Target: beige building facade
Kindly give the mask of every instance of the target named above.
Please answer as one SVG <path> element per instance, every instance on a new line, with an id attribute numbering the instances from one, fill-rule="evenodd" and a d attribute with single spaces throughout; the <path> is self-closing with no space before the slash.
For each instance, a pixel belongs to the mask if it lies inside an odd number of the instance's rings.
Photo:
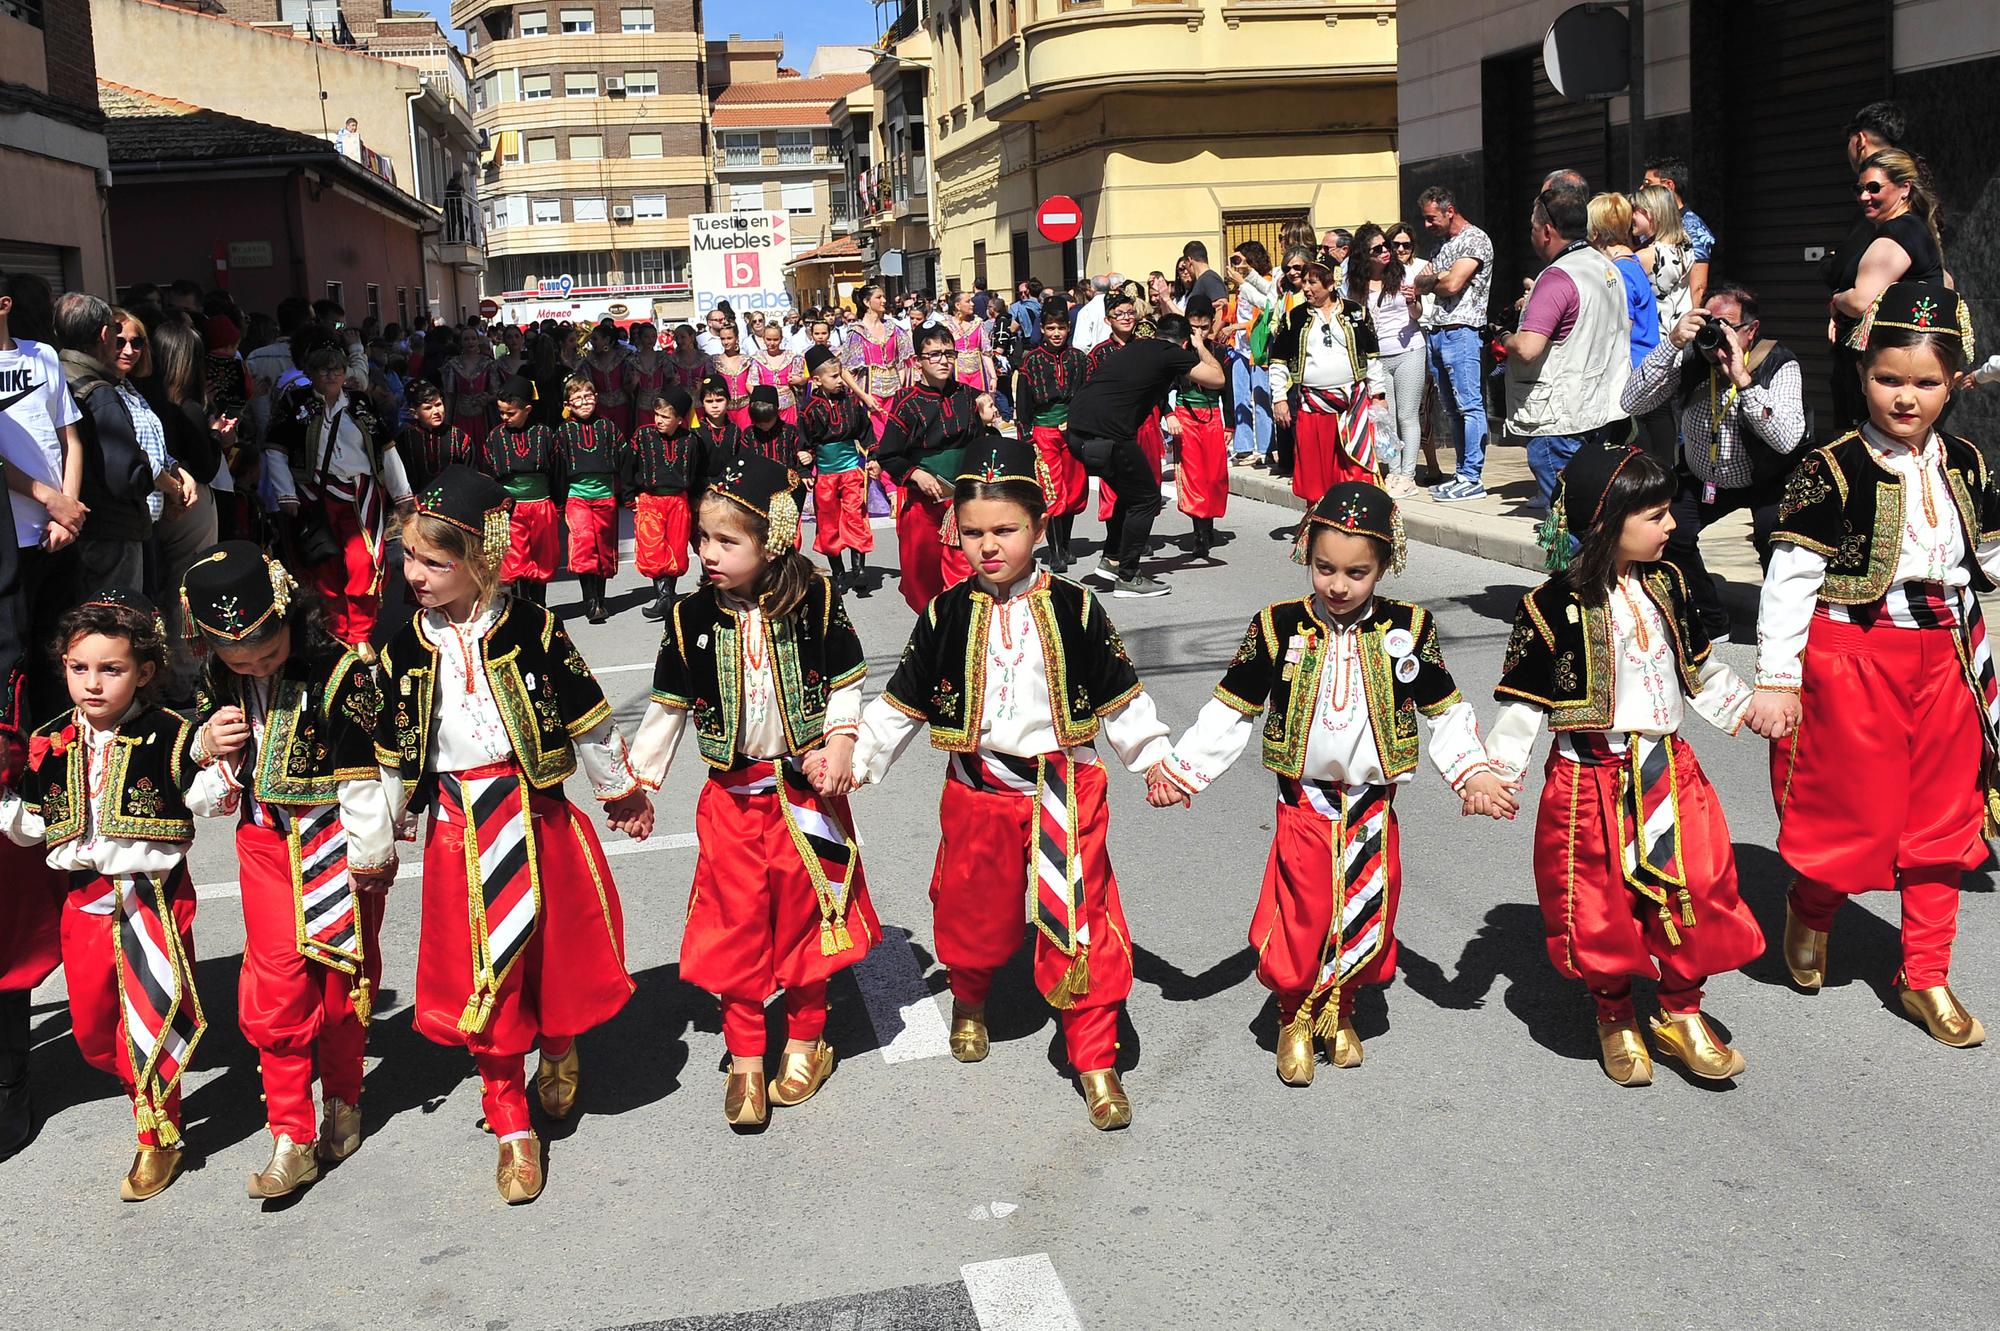
<path id="1" fill-rule="evenodd" d="M 109 161 L 98 102 L 88 0 L 47 0 L 31 7 L 0 4 L 0 178 L 7 182 L 0 198 L 0 273 L 39 275 L 57 292 L 78 289 L 109 296 L 114 288 L 106 199 Z M 18 323 L 14 332 L 28 334 Z"/>

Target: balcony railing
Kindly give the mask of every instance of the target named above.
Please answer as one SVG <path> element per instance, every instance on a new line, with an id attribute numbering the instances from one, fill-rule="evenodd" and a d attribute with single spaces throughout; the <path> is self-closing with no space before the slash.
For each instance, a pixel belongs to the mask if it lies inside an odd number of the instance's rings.
<path id="1" fill-rule="evenodd" d="M 735 167 L 754 166 L 761 165 L 763 161 L 762 150 L 760 146 L 729 146 L 722 149 L 719 155 L 719 165 Z"/>
<path id="2" fill-rule="evenodd" d="M 825 148 L 816 148 L 812 145 L 780 144 L 777 149 L 777 160 L 780 165 L 811 165 L 829 160 Z"/>
<path id="3" fill-rule="evenodd" d="M 828 145 L 807 145 L 761 146 L 724 145 L 714 151 L 714 165 L 718 168 L 753 168 L 767 166 L 839 166 L 843 161 Z"/>
<path id="4" fill-rule="evenodd" d="M 444 197 L 442 243 L 448 246 L 462 246 L 482 250 L 486 247 L 485 231 L 479 211 L 471 199 L 459 192 L 447 190 Z"/>

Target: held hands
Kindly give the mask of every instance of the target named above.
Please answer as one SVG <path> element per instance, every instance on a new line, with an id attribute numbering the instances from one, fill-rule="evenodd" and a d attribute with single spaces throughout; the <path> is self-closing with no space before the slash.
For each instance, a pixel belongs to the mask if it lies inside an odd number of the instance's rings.
<path id="1" fill-rule="evenodd" d="M 815 749 L 805 756 L 803 766 L 806 776 L 818 793 L 825 797 L 844 796 L 856 788 L 853 772 L 853 756 L 857 739 L 853 733 L 843 732 L 828 737 L 820 748 Z"/>
<path id="2" fill-rule="evenodd" d="M 1518 793 L 1522 787 L 1519 781 L 1507 782 L 1491 770 L 1483 770 L 1469 777 L 1461 789 L 1463 816 L 1483 815 L 1499 820 L 1514 820 L 1519 810 Z"/>
<path id="3" fill-rule="evenodd" d="M 1191 809 L 1192 797 L 1186 789 L 1170 777 L 1164 762 L 1156 762 L 1147 772 L 1147 803 L 1156 808 L 1169 808 L 1177 804 Z"/>
<path id="4" fill-rule="evenodd" d="M 1787 738 L 1798 729 L 1802 713 L 1802 706 L 1798 696 L 1789 692 L 1760 689 L 1755 693 L 1746 709 L 1743 720 L 1755 733 L 1767 739 L 1776 740 Z"/>
<path id="5" fill-rule="evenodd" d="M 203 752 L 216 761 L 233 759 L 243 750 L 251 734 L 251 728 L 239 706 L 227 706 L 217 710 L 201 729 L 200 736 Z"/>
<path id="6" fill-rule="evenodd" d="M 359 893 L 386 894 L 398 873 L 398 861 L 393 856 L 386 864 L 378 868 L 363 870 L 350 867 L 349 876 L 353 886 Z"/>
<path id="7" fill-rule="evenodd" d="M 608 824 L 636 841 L 645 841 L 654 828 L 655 812 L 645 791 L 639 788 L 617 799 L 605 802 L 604 809 Z"/>

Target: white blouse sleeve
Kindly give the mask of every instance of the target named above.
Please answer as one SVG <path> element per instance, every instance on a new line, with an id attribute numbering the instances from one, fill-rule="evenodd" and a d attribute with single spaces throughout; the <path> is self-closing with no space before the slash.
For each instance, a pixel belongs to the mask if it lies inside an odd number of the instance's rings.
<path id="1" fill-rule="evenodd" d="M 1258 715 L 1245 713 L 1219 699 L 1211 698 L 1202 708 L 1195 721 L 1172 748 L 1165 760 L 1173 779 L 1192 793 L 1201 793 L 1240 757 L 1256 732 Z"/>
<path id="2" fill-rule="evenodd" d="M 208 763 L 202 767 L 187 792 L 186 801 L 191 812 L 198 817 L 220 817 L 236 813 L 240 806 L 241 783 L 230 769 L 236 759 Z"/>
<path id="3" fill-rule="evenodd" d="M 1458 790 L 1469 777 L 1490 767 L 1486 747 L 1479 734 L 1476 710 L 1469 701 L 1461 699 L 1433 719 L 1428 719 L 1429 739 L 1427 750 L 1433 763 L 1453 790 Z"/>
<path id="4" fill-rule="evenodd" d="M 658 789 L 663 783 L 670 768 L 686 724 L 687 712 L 685 708 L 670 707 L 656 700 L 650 703 L 631 746 L 630 763 L 639 780 L 649 788 Z"/>
<path id="5" fill-rule="evenodd" d="M 46 839 L 45 821 L 39 813 L 31 811 L 22 797 L 10 791 L 0 796 L 0 832 L 16 845 L 29 846 L 39 845 Z"/>
<path id="6" fill-rule="evenodd" d="M 924 723 L 878 696 L 863 709 L 860 719 L 858 739 L 853 761 L 854 779 L 861 784 L 879 782 L 893 763 L 903 754 Z"/>
<path id="7" fill-rule="evenodd" d="M 1736 734 L 1755 691 L 1727 664 L 1712 655 L 1699 672 L 1699 687 L 1692 700 L 1693 709 L 1711 724 L 1731 735 Z"/>
<path id="8" fill-rule="evenodd" d="M 291 471 L 287 452 L 281 448 L 266 448 L 263 453 L 265 483 L 271 495 L 278 499 L 297 499 L 296 485 Z"/>
<path id="9" fill-rule="evenodd" d="M 575 740 L 579 764 L 592 787 L 595 797 L 602 802 L 611 802 L 628 796 L 645 784 L 632 765 L 630 747 L 612 720 L 608 718 Z"/>
<path id="10" fill-rule="evenodd" d="M 380 778 L 373 780 L 352 780 L 341 782 L 338 799 L 342 825 L 348 839 L 349 870 L 373 872 L 396 865 L 395 830 L 388 790 Z"/>
<path id="11" fill-rule="evenodd" d="M 1758 658 L 1756 682 L 1758 688 L 1797 692 L 1802 686 L 1802 664 L 1811 622 L 1827 570 L 1827 557 L 1789 542 L 1773 544 L 1760 598 L 1758 621 Z"/>
<path id="12" fill-rule="evenodd" d="M 1102 718 L 1103 734 L 1128 770 L 1141 774 L 1168 757 L 1172 749 L 1168 728 L 1158 715 L 1150 694 L 1142 690 L 1134 695 L 1125 705 Z"/>
<path id="13" fill-rule="evenodd" d="M 1528 703 L 1516 701 L 1503 704 L 1484 746 L 1488 762 L 1499 775 L 1510 781 L 1519 780 L 1525 772 L 1546 717 L 1546 710 Z"/>
<path id="14" fill-rule="evenodd" d="M 857 679 L 835 690 L 829 698 L 825 715 L 824 734 L 829 737 L 838 733 L 853 733 L 859 730 L 863 709 L 863 688 L 861 680 Z"/>
<path id="15" fill-rule="evenodd" d="M 384 448 L 381 460 L 381 472 L 383 484 L 392 503 L 399 503 L 411 497 L 412 490 L 405 465 L 396 446 L 392 443 Z"/>

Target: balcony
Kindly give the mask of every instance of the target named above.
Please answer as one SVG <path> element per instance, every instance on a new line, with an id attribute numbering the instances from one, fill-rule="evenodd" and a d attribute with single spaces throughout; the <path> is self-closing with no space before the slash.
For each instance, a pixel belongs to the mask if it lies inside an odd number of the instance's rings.
<path id="1" fill-rule="evenodd" d="M 831 147 L 824 145 L 796 145 L 774 146 L 727 145 L 716 148 L 713 154 L 713 166 L 719 171 L 814 168 L 838 168 L 844 161 Z"/>
<path id="2" fill-rule="evenodd" d="M 440 259 L 464 272 L 475 273 L 483 272 L 487 266 L 487 238 L 478 208 L 474 201 L 460 191 L 446 189 L 441 221 L 442 229 L 439 239 Z"/>

